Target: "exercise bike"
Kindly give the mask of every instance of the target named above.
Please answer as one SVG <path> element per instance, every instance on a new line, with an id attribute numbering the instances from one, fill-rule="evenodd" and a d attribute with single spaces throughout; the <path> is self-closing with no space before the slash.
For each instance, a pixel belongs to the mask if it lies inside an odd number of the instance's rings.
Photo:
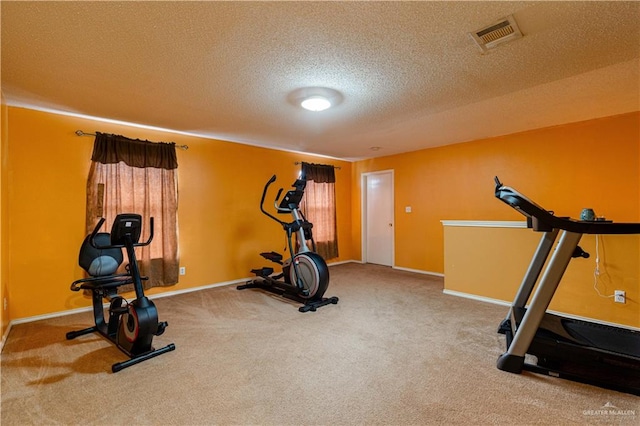
<path id="1" fill-rule="evenodd" d="M 141 232 L 141 216 L 136 214 L 120 214 L 115 218 L 110 234 L 98 232 L 106 219 L 101 218 L 91 234 L 86 237 L 80 249 L 79 265 L 91 276 L 71 283 L 71 291 L 91 290 L 95 326 L 80 330 L 68 332 L 65 337 L 70 340 L 83 335 L 96 332 L 108 339 L 131 359 L 111 365 L 113 374 L 123 369 L 175 349 L 174 343 L 156 350 L 152 346 L 153 335 L 160 336 L 168 325 L 167 322 L 159 322 L 157 310 L 153 302 L 145 296 L 142 281 L 149 277 L 141 277 L 135 253 L 135 247 L 146 246 L 150 244 L 153 238 L 153 218 L 150 219 L 150 236 L 146 242 L 138 243 Z M 130 302 L 117 295 L 118 287 L 133 283 L 137 299 Z M 125 273 L 115 274 L 123 261 L 122 247 L 126 249 L 129 262 Z M 109 300 L 108 321 L 105 321 L 102 299 Z"/>
<path id="2" fill-rule="evenodd" d="M 282 255 L 273 251 L 260 253 L 263 258 L 282 266 L 282 272 L 274 276 L 274 268 L 266 267 L 251 270 L 258 278 L 236 287 L 239 290 L 253 288 L 265 290 L 303 304 L 298 310 L 302 312 L 314 311 L 318 308 L 326 305 L 338 303 L 338 297 L 323 298 L 323 296 L 328 287 L 329 281 L 329 271 L 325 260 L 315 252 L 316 248 L 312 233 L 313 224 L 306 220 L 299 207 L 306 185 L 306 181 L 298 178 L 293 184 L 294 189 L 287 192 L 280 203 L 278 204 L 283 188 L 279 189 L 274 204 L 278 214 L 292 214 L 293 222 L 282 221 L 264 209 L 264 202 L 269 186 L 277 179 L 274 174 L 264 187 L 260 204 L 260 211 L 281 225 L 287 234 L 287 241 L 291 258 L 284 260 Z M 295 234 L 298 248 L 294 251 L 293 238 Z M 309 248 L 307 241 L 313 246 Z"/>

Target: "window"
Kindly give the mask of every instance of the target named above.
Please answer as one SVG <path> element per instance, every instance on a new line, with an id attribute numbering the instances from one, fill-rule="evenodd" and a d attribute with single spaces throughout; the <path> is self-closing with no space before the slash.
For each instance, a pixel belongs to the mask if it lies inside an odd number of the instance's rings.
<path id="1" fill-rule="evenodd" d="M 334 166 L 302 163 L 301 177 L 307 181 L 304 198 L 301 203 L 301 209 L 306 217 L 313 225 L 313 233 L 317 248 L 317 252 L 325 259 L 338 258 L 338 249 L 335 192 L 335 171 Z"/>
<path id="2" fill-rule="evenodd" d="M 171 143 L 154 143 L 147 141 L 129 139 L 121 136 L 104 134 L 97 132 L 87 186 L 87 218 L 86 223 L 87 233 L 91 232 L 100 218 L 105 217 L 105 225 L 101 232 L 110 232 L 110 227 L 118 213 L 139 213 L 143 219 L 143 234 L 140 241 L 148 239 L 150 218 L 154 217 L 154 237 L 150 246 L 136 248 L 141 274 L 149 276 L 149 281 L 144 281 L 145 287 L 173 285 L 178 282 L 178 272 L 179 266 L 177 236 L 177 158 L 175 152 L 175 145 Z"/>

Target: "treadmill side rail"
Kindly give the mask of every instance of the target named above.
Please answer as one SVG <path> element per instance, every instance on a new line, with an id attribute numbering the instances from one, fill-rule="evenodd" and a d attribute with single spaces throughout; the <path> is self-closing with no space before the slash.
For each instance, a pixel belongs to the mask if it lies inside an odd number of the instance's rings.
<path id="1" fill-rule="evenodd" d="M 531 343 L 551 301 L 561 279 L 572 257 L 572 255 L 582 235 L 572 233 L 565 231 L 561 236 L 558 246 L 553 254 L 547 267 L 535 292 L 531 303 L 525 314 L 521 324 L 515 330 L 512 342 L 508 349 L 507 354 L 524 357 Z"/>

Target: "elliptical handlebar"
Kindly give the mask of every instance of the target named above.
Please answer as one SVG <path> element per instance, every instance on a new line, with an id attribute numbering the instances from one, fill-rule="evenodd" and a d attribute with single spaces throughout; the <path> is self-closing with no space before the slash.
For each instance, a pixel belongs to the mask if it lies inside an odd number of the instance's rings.
<path id="1" fill-rule="evenodd" d="M 285 188 L 281 188 L 279 189 L 274 201 L 274 207 L 275 207 L 277 212 L 282 213 L 289 213 L 290 211 L 291 210 L 282 209 L 278 204 L 278 202 L 282 193 L 284 189 Z"/>
<path id="2" fill-rule="evenodd" d="M 262 213 L 279 223 L 279 224 L 284 226 L 287 222 L 282 221 L 264 209 L 264 203 L 268 189 L 271 184 L 276 181 L 276 175 L 274 174 L 266 184 L 263 190 L 260 205 L 260 209 Z M 283 188 L 280 188 L 277 194 L 275 201 L 276 202 L 278 201 L 283 190 Z M 276 208 L 278 207 L 276 203 Z"/>
<path id="3" fill-rule="evenodd" d="M 153 239 L 154 235 L 154 218 L 152 217 L 150 217 L 149 225 L 149 229 L 150 233 L 148 240 L 144 243 L 138 243 L 137 247 L 138 246 L 145 246 L 150 244 Z"/>

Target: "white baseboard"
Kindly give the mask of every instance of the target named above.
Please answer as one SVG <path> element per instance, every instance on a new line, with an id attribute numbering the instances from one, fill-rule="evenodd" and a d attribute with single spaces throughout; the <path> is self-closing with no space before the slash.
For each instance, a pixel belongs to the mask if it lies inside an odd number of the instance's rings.
<path id="1" fill-rule="evenodd" d="M 169 291 L 151 295 L 147 296 L 151 299 L 154 299 L 183 294 L 214 288 L 221 287 L 238 284 L 243 284 L 253 279 L 254 278 L 246 278 L 242 279 L 234 280 L 212 284 L 201 286 L 194 287 L 178 290 L 173 291 Z"/>
<path id="2" fill-rule="evenodd" d="M 11 321 L 2 337 L 0 344 L 0 353 L 1 353 L 13 325 L 53 318 L 79 313 L 92 311 L 92 306 L 85 307 L 17 319 Z M 153 299 L 188 293 L 213 288 L 243 283 L 253 279 L 251 278 L 241 279 L 212 284 L 151 295 L 148 298 Z M 501 300 L 450 290 L 444 289 L 443 293 L 448 295 L 465 298 L 508 307 L 512 303 Z M 597 323 L 609 326 L 625 328 L 633 330 L 640 331 L 640 328 L 573 315 L 555 311 L 547 311 L 553 314 L 560 315 L 569 318 Z M 392 267 L 394 269 L 428 275 L 444 277 L 444 274 L 399 267 Z M 361 261 L 355 260 L 347 260 L 327 264 L 332 266 L 350 263 L 362 263 Z M 105 310 L 109 304 L 104 304 Z"/>
<path id="3" fill-rule="evenodd" d="M 1 353 L 10 331 L 13 325 L 15 325 L 37 321 L 59 317 L 63 316 L 92 311 L 92 305 L 86 307 L 78 308 L 62 311 L 16 319 L 10 322 L 2 338 L 0 346 L 0 353 Z M 256 277 L 245 278 L 189 288 L 179 290 L 163 292 L 158 294 L 148 295 L 149 299 L 155 299 L 183 294 L 219 287 L 246 283 Z M 343 261 L 328 263 L 328 266 L 332 266 L 349 263 L 360 263 L 352 259 Z M 102 305 L 106 309 L 110 304 L 106 303 Z"/>
<path id="4" fill-rule="evenodd" d="M 8 325 L 6 330 L 2 337 L 2 341 L 0 343 L 0 353 L 1 353 L 4 347 L 4 345 L 8 338 L 9 333 L 12 327 L 12 323 L 10 322 Z"/>
<path id="5" fill-rule="evenodd" d="M 501 300 L 467 293 L 444 289 L 443 292 L 445 294 L 465 298 L 480 301 L 488 303 L 496 304 L 504 306 L 510 306 L 512 303 Z"/>
<path id="6" fill-rule="evenodd" d="M 64 316 L 79 313 L 92 311 L 92 306 L 88 306 L 86 307 L 78 308 L 62 311 L 22 318 L 17 319 L 10 322 L 8 329 L 13 325 L 15 325 Z M 253 278 L 245 278 L 247 279 L 242 279 L 218 283 L 179 290 L 160 293 L 146 296 L 150 299 L 155 299 L 198 291 L 217 287 L 221 287 L 236 284 L 245 283 Z M 103 306 L 105 309 L 108 307 L 109 303 L 104 303 Z"/>
<path id="7" fill-rule="evenodd" d="M 622 324 L 605 321 L 587 317 L 579 316 L 562 312 L 551 310 L 547 310 L 548 313 L 572 319 L 594 323 L 607 326 L 629 329 L 629 330 L 640 331 L 640 328 Z M 496 304 L 508 307 L 511 306 L 511 302 L 507 302 L 502 300 L 485 297 L 466 293 L 445 289 L 442 293 L 449 295 L 466 298 L 483 302 L 488 303 Z M 505 311 L 505 318 L 507 314 L 507 311 Z"/>
<path id="8" fill-rule="evenodd" d="M 362 263 L 362 261 L 358 260 L 343 260 L 345 261 L 329 262 L 326 264 L 329 266 L 333 266 L 350 263 Z"/>
<path id="9" fill-rule="evenodd" d="M 398 270 L 416 273 L 426 275 L 430 275 L 440 277 L 444 277 L 444 274 L 435 272 L 421 270 L 408 268 L 394 266 L 391 268 Z"/>

